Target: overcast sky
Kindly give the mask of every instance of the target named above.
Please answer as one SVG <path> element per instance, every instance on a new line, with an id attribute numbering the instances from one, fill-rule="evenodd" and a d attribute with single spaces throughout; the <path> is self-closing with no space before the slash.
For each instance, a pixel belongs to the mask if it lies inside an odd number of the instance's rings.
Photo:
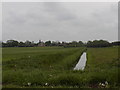
<path id="1" fill-rule="evenodd" d="M 2 10 L 2 17 L 3 21 L 2 32 L 2 37 L 3 41 L 5 41 L 9 39 L 14 39 L 19 41 L 23 41 L 28 40 L 37 42 L 40 39 L 44 41 L 48 40 L 59 41 L 71 41 L 75 40 L 76 41 L 80 41 L 80 40 L 85 42 L 89 40 L 102 39 L 110 41 L 117 41 L 118 39 L 118 9 L 117 2 L 115 3 L 110 3 L 101 2 L 103 3 L 98 2 L 94 3 L 95 2 L 84 2 L 86 3 L 78 2 L 56 2 L 58 3 L 52 2 L 41 2 L 37 3 L 31 2 L 26 2 L 28 3 L 22 2 L 15 3 L 11 2 L 13 3 L 3 3 Z"/>

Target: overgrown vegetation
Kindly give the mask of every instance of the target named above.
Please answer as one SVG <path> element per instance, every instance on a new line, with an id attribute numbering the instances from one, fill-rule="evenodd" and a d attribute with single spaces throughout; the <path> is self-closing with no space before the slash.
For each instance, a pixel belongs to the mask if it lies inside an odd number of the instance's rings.
<path id="1" fill-rule="evenodd" d="M 10 85 L 10 84 L 15 85 L 19 85 L 17 86 L 24 87 L 29 86 L 28 84 L 30 83 L 30 86 L 42 86 L 41 87 L 45 86 L 62 85 L 57 81 L 60 79 L 65 75 L 69 73 L 73 68 L 79 59 L 79 58 L 84 50 L 84 48 L 69 48 L 51 47 L 37 47 L 31 48 L 27 47 L 29 48 L 3 48 L 3 86 Z M 68 78 L 66 77 L 65 77 L 66 79 Z"/>
<path id="2" fill-rule="evenodd" d="M 53 47 L 26 47 L 28 48 L 23 47 L 21 48 L 16 47 L 12 48 L 3 48 L 3 86 L 4 88 L 11 87 L 23 87 L 21 88 L 27 87 L 31 87 L 40 88 L 38 87 L 60 88 L 66 87 L 73 88 L 108 88 L 113 87 L 111 88 L 119 87 L 120 83 L 118 79 L 118 70 L 120 70 L 120 59 L 118 55 L 118 47 L 100 48 L 88 48 L 87 51 L 87 64 L 84 71 L 79 70 L 78 72 L 77 70 L 73 71 L 73 70 L 81 55 L 86 49 L 85 47 L 73 48 Z"/>
<path id="3" fill-rule="evenodd" d="M 109 48 L 89 48 L 87 52 L 88 53 L 87 56 L 88 60 L 87 61 L 87 65 L 85 69 L 85 72 L 89 72 L 87 73 L 91 74 L 90 83 L 93 85 L 97 84 L 98 86 L 101 83 L 105 83 L 106 80 L 109 84 L 108 87 L 116 87 L 120 86 L 120 84 L 119 80 L 120 76 L 117 74 L 119 74 L 120 66 L 119 68 L 120 62 L 120 58 L 118 52 L 118 48 L 120 47 L 111 47 Z"/>

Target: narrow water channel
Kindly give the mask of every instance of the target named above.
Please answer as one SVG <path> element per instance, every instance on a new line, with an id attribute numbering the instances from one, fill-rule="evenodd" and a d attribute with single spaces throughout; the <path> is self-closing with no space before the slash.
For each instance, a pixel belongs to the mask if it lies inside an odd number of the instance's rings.
<path id="1" fill-rule="evenodd" d="M 86 63 L 87 58 L 86 57 L 86 52 L 84 52 L 80 58 L 74 69 L 75 70 L 84 70 Z"/>

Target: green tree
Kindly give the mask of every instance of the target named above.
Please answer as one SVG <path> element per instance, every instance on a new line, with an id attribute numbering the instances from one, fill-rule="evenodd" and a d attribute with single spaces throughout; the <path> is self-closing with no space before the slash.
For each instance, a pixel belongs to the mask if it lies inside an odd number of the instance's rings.
<path id="1" fill-rule="evenodd" d="M 81 41 L 79 41 L 78 44 L 78 46 L 85 46 L 83 42 Z"/>
<path id="2" fill-rule="evenodd" d="M 25 46 L 27 47 L 31 47 L 32 46 L 30 41 L 28 40 L 25 41 Z"/>
<path id="3" fill-rule="evenodd" d="M 45 46 L 51 46 L 51 41 L 46 41 L 45 44 Z"/>
<path id="4" fill-rule="evenodd" d="M 6 43 L 8 47 L 17 47 L 19 42 L 15 40 L 7 40 L 7 43 Z"/>
<path id="5" fill-rule="evenodd" d="M 21 47 L 25 47 L 25 43 L 21 42 L 20 42 L 18 46 Z"/>
<path id="6" fill-rule="evenodd" d="M 108 47 L 112 45 L 107 41 L 105 40 L 95 40 L 93 41 L 88 41 L 87 43 L 87 47 Z"/>

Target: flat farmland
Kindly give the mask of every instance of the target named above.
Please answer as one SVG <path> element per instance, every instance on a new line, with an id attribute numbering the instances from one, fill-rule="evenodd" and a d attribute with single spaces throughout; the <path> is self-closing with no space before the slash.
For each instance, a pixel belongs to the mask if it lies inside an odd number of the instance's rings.
<path id="1" fill-rule="evenodd" d="M 85 70 L 85 71 L 89 73 L 90 79 L 90 84 L 94 86 L 95 85 L 97 84 L 98 86 L 98 84 L 105 83 L 106 80 L 109 84 L 108 86 L 111 87 L 116 87 L 120 85 L 118 77 L 119 79 L 120 77 L 118 74 L 120 73 L 118 72 L 120 69 L 120 61 L 119 52 L 118 54 L 119 47 L 108 47 L 106 48 L 88 48 L 87 53 L 87 64 Z"/>
<path id="2" fill-rule="evenodd" d="M 2 51 L 2 61 L 3 77 L 2 75 L 3 81 L 3 88 L 11 88 L 9 87 L 20 88 L 34 88 L 62 88 L 108 88 L 113 87 L 115 88 L 120 86 L 119 79 L 118 81 L 119 74 L 118 70 L 120 70 L 120 60 L 118 52 L 118 47 L 97 48 L 87 48 L 87 60 L 85 70 L 73 70 L 83 52 L 86 50 L 86 47 L 67 48 L 61 47 L 15 47 L 13 48 L 3 48 Z"/>
<path id="3" fill-rule="evenodd" d="M 45 87 L 55 86 L 59 86 L 62 84 L 62 80 L 66 86 L 66 81 L 64 82 L 64 78 L 69 80 L 70 79 L 65 76 L 72 72 L 73 70 L 73 69 L 78 60 L 85 48 L 72 48 L 54 47 L 21 47 L 22 48 L 18 47 L 14 48 L 3 48 L 2 50 L 3 64 L 2 62 L 3 70 L 3 87 L 35 87 L 37 86 L 42 87 L 47 86 Z M 61 79 L 61 83 L 60 81 L 59 79 Z M 71 83 L 70 85 L 72 85 Z"/>

